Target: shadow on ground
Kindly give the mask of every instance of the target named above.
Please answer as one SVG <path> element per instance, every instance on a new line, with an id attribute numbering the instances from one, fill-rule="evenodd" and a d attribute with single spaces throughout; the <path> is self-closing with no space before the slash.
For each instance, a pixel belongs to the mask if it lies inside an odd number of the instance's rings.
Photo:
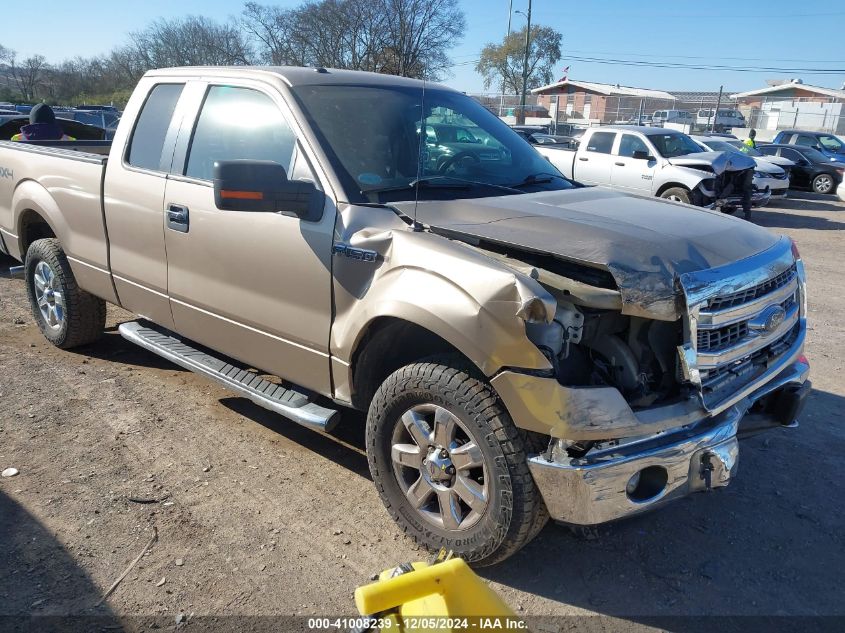
<path id="1" fill-rule="evenodd" d="M 99 605 L 102 593 L 82 568 L 77 565 L 72 554 L 34 517 L 3 490 L 14 490 L 17 479 L 5 479 L 0 494 L 0 587 L 0 631 L 80 631 L 105 630 L 119 632 L 124 629 L 120 621 L 105 604 Z"/>
<path id="2" fill-rule="evenodd" d="M 739 475 L 728 488 L 690 496 L 655 512 L 600 528 L 592 541 L 574 535 L 565 527 L 550 524 L 532 544 L 508 561 L 481 573 L 491 580 L 567 604 L 644 623 L 655 617 L 670 618 L 657 624 L 678 631 L 692 630 L 696 615 L 791 616 L 845 616 L 845 604 L 840 600 L 845 567 L 845 513 L 841 512 L 845 498 L 840 459 L 845 449 L 845 434 L 841 431 L 845 398 L 813 390 L 799 429 L 780 429 L 741 442 Z M 826 625 L 824 621 L 785 619 L 794 630 L 807 630 L 804 625 Z"/>
<path id="3" fill-rule="evenodd" d="M 799 429 L 778 429 L 742 441 L 739 476 L 728 488 L 684 498 L 650 514 L 592 530 L 589 538 L 574 535 L 567 527 L 551 524 L 529 546 L 499 566 L 478 570 L 489 580 L 555 601 L 646 626 L 655 626 L 672 631 L 719 630 L 782 630 L 826 630 L 844 620 L 812 619 L 816 616 L 845 616 L 845 605 L 841 600 L 842 581 L 845 576 L 845 493 L 839 456 L 845 453 L 845 435 L 841 430 L 845 398 L 825 392 L 812 391 Z M 325 456 L 362 477 L 369 478 L 363 440 L 363 416 L 347 411 L 333 436 L 322 435 L 296 425 L 239 397 L 220 401 L 230 409 Z M 779 617 L 776 623 L 765 623 L 770 616 Z M 724 616 L 744 616 L 728 621 Z"/>
<path id="4" fill-rule="evenodd" d="M 791 213 L 786 210 L 768 210 L 764 207 L 753 210 L 753 223 L 770 228 L 804 229 L 817 230 L 840 230 L 845 229 L 845 223 L 816 216 L 797 213 Z M 845 210 L 845 207 L 837 207 L 838 210 Z"/>

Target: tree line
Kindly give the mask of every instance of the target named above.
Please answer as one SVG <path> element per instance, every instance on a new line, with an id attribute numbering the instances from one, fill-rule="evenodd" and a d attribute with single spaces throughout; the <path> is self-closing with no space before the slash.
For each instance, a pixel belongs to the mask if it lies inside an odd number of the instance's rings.
<path id="1" fill-rule="evenodd" d="M 123 107 L 136 82 L 147 70 L 164 67 L 210 65 L 277 65 L 318 66 L 369 71 L 436 80 L 447 76 L 450 63 L 449 50 L 458 44 L 465 31 L 465 18 L 457 0 L 311 0 L 291 9 L 247 1 L 237 19 L 222 23 L 200 15 L 155 21 L 142 30 L 130 33 L 126 42 L 105 55 L 93 57 L 77 57 L 51 65 L 42 54 L 20 59 L 15 51 L 0 45 L 0 101 L 46 102 L 75 105 L 86 102 L 111 102 Z"/>

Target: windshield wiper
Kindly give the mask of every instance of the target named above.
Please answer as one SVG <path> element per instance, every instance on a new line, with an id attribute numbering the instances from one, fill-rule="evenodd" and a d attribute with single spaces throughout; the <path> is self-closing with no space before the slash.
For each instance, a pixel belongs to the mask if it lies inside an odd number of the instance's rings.
<path id="1" fill-rule="evenodd" d="M 565 177 L 547 172 L 539 172 L 541 173 L 531 174 L 525 177 L 523 181 L 517 184 L 509 185 L 510 188 L 517 188 L 527 186 L 552 182 L 553 177 L 569 182 Z"/>
<path id="2" fill-rule="evenodd" d="M 418 186 L 421 188 L 442 189 L 468 189 L 472 186 L 478 186 L 492 188 L 507 191 L 513 193 L 523 193 L 512 186 L 500 185 L 492 183 L 477 181 L 442 175 L 436 175 L 419 178 L 402 185 L 363 190 L 360 192 L 364 195 L 412 189 Z M 433 181 L 446 180 L 451 182 L 445 183 L 438 183 Z"/>

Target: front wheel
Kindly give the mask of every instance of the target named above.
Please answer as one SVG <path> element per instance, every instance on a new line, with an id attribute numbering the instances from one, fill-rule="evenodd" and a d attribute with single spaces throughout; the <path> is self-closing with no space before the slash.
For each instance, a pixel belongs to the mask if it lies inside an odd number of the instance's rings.
<path id="1" fill-rule="evenodd" d="M 834 188 L 834 181 L 832 176 L 828 174 L 819 174 L 812 180 L 812 188 L 815 193 L 822 194 L 828 194 L 832 192 Z"/>
<path id="2" fill-rule="evenodd" d="M 395 521 L 415 541 L 433 552 L 445 547 L 475 565 L 489 565 L 503 560 L 518 550 L 538 533 L 549 516 L 528 469 L 526 446 L 528 438 L 518 430 L 491 387 L 482 378 L 474 376 L 456 360 L 409 365 L 394 372 L 379 388 L 372 401 L 367 419 L 366 442 L 371 474 L 384 504 Z"/>
<path id="3" fill-rule="evenodd" d="M 666 199 L 687 204 L 690 204 L 691 199 L 689 191 L 681 187 L 672 187 L 661 193 L 660 198 Z"/>
<path id="4" fill-rule="evenodd" d="M 33 315 L 44 336 L 55 346 L 66 349 L 90 343 L 101 336 L 105 327 L 106 309 L 104 301 L 79 288 L 64 252 L 58 240 L 53 238 L 35 240 L 27 250 L 25 261 L 25 276 L 28 295 Z"/>

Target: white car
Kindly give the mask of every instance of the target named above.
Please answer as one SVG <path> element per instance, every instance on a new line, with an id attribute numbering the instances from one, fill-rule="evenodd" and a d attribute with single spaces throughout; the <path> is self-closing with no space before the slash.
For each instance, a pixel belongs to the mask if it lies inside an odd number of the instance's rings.
<path id="1" fill-rule="evenodd" d="M 691 137 L 704 149 L 710 151 L 722 151 L 745 154 L 753 158 L 756 164 L 753 183 L 759 189 L 769 188 L 773 199 L 786 199 L 790 183 L 788 167 L 795 164 L 789 161 L 790 165 L 779 166 L 767 158 L 758 158 L 741 149 L 742 143 L 721 137 L 699 136 Z"/>

